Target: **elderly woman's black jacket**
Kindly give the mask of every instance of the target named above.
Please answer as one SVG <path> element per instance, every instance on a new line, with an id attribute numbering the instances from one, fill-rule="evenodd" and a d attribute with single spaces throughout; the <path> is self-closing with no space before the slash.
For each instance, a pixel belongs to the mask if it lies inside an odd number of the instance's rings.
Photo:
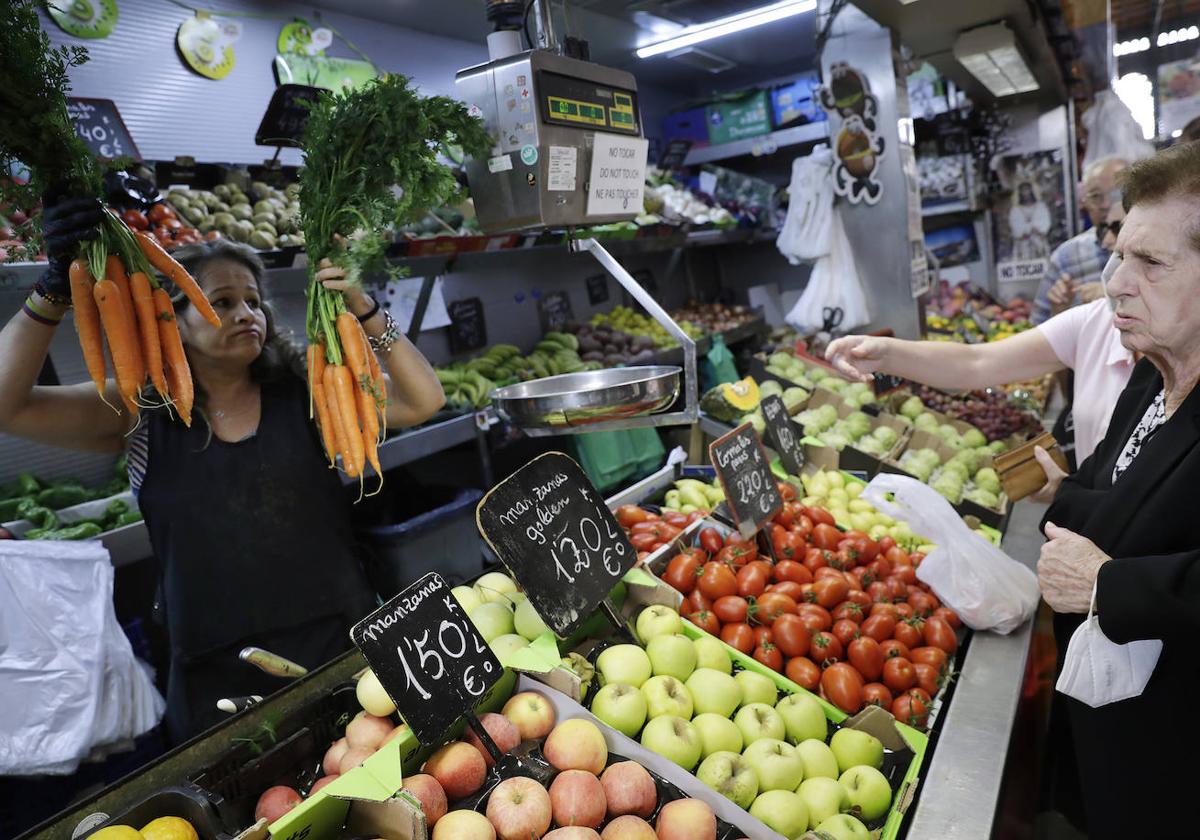
<path id="1" fill-rule="evenodd" d="M 1102 565 L 1097 584 L 1097 614 L 1104 634 L 1118 644 L 1141 639 L 1163 639 L 1163 650 L 1149 685 L 1140 697 L 1096 708 L 1068 699 L 1091 837 L 1200 837 L 1196 816 L 1200 792 L 1200 653 L 1200 388 L 1194 389 L 1169 420 L 1157 431 L 1114 485 L 1111 478 L 1114 464 L 1141 418 L 1162 387 L 1162 377 L 1147 359 L 1140 361 L 1117 403 L 1105 438 L 1076 474 L 1064 480 L 1045 518 L 1088 538 L 1113 559 Z M 1058 615 L 1055 623 L 1060 665 L 1070 636 L 1084 616 Z M 1183 776 L 1168 775 L 1177 768 Z M 1185 791 L 1177 788 L 1187 778 Z"/>

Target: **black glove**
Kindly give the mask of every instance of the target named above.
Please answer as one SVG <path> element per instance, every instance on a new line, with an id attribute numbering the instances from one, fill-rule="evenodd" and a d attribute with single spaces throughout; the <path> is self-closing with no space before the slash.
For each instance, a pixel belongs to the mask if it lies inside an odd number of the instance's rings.
<path id="1" fill-rule="evenodd" d="M 70 297 L 69 267 L 72 260 L 78 257 L 80 243 L 97 238 L 104 211 L 99 200 L 58 195 L 52 191 L 43 196 L 42 228 L 44 245 L 49 262 L 49 269 L 37 284 L 38 292 Z"/>

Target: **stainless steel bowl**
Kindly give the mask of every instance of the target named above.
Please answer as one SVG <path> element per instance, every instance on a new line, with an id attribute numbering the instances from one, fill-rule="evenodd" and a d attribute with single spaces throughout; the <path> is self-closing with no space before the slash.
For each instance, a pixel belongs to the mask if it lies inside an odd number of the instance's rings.
<path id="1" fill-rule="evenodd" d="M 559 428 L 567 426 L 580 426 L 647 415 L 668 408 L 679 395 L 682 368 L 674 366 L 637 366 L 559 375 L 499 388 L 491 393 L 493 404 L 502 418 L 512 425 L 521 428 Z"/>

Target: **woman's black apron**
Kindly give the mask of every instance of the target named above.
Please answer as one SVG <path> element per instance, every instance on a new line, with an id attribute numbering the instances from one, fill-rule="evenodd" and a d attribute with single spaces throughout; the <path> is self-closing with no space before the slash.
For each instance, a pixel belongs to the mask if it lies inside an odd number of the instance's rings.
<path id="1" fill-rule="evenodd" d="M 274 693 L 287 683 L 237 659 L 241 648 L 255 644 L 313 670 L 350 647 L 349 628 L 376 605 L 354 547 L 349 505 L 338 474 L 327 466 L 316 430 L 308 417 L 308 399 L 302 379 L 289 375 L 284 382 L 263 385 L 260 423 L 255 435 L 234 444 L 217 439 L 198 418 L 189 429 L 160 412 L 149 412 L 149 465 L 138 497 L 161 574 L 160 604 L 165 608 L 171 651 L 166 720 L 172 740 L 177 744 L 227 717 L 215 707 L 220 698 Z"/>

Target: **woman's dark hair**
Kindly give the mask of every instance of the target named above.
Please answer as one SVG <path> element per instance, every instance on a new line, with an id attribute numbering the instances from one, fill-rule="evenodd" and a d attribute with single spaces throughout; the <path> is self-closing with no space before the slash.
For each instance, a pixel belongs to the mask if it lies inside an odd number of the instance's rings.
<path id="1" fill-rule="evenodd" d="M 304 366 L 302 354 L 294 343 L 278 330 L 274 311 L 266 299 L 264 283 L 265 267 L 255 251 L 248 246 L 223 240 L 213 241 L 184 247 L 172 252 L 172 256 L 203 286 L 202 278 L 209 266 L 218 262 L 233 262 L 246 268 L 253 276 L 259 291 L 260 303 L 266 322 L 266 330 L 262 352 L 250 365 L 251 380 L 258 383 L 275 383 L 292 376 L 304 377 Z M 206 396 L 199 382 L 194 382 L 194 411 L 208 423 L 205 411 Z M 182 293 L 177 292 L 172 297 L 175 313 L 183 313 L 191 304 Z"/>

